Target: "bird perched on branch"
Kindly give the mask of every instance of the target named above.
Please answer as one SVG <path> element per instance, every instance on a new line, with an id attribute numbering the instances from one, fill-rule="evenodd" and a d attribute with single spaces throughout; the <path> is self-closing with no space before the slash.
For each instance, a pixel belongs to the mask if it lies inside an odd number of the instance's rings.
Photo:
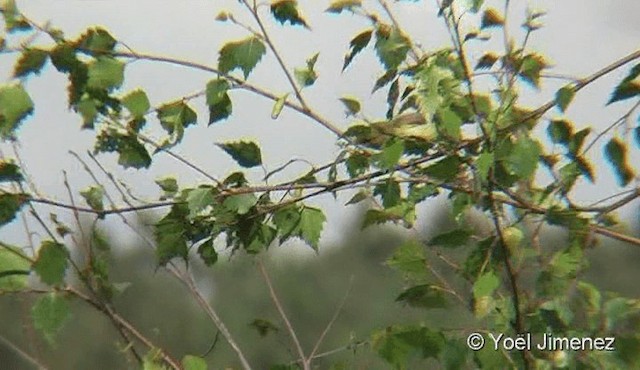
<path id="1" fill-rule="evenodd" d="M 367 124 L 361 124 L 350 127 L 345 133 L 345 136 L 353 138 L 356 143 L 376 147 L 380 147 L 388 140 L 393 137 L 428 142 L 433 141 L 437 136 L 437 130 L 435 126 L 432 122 L 428 122 L 424 115 L 418 112 L 411 112 L 398 115 L 389 120 L 372 122 Z"/>

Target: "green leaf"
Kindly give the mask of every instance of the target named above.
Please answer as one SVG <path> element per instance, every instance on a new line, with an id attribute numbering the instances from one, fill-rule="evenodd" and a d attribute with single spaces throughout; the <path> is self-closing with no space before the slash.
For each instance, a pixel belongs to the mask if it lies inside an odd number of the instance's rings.
<path id="1" fill-rule="evenodd" d="M 384 169 L 393 169 L 398 163 L 402 156 L 404 152 L 404 143 L 400 140 L 391 139 L 386 142 L 382 150 L 382 152 L 376 155 L 376 159 L 379 166 Z"/>
<path id="2" fill-rule="evenodd" d="M 15 31 L 24 31 L 32 29 L 29 22 L 24 18 L 18 9 L 16 5 L 14 0 L 4 0 L 0 5 L 0 9 L 4 19 L 5 29 L 9 34 Z"/>
<path id="3" fill-rule="evenodd" d="M 124 63 L 111 57 L 103 56 L 97 58 L 88 65 L 88 74 L 87 87 L 97 89 L 106 90 L 110 91 L 121 86 L 124 81 Z"/>
<path id="4" fill-rule="evenodd" d="M 640 313 L 640 300 L 623 297 L 613 297 L 605 302 L 603 309 L 603 313 L 605 318 L 605 326 L 604 330 L 612 330 L 625 319 L 632 315 Z"/>
<path id="5" fill-rule="evenodd" d="M 5 182 L 20 182 L 24 179 L 20 171 L 20 169 L 16 164 L 11 161 L 7 160 L 0 160 L 0 183 Z"/>
<path id="6" fill-rule="evenodd" d="M 188 205 L 189 213 L 189 217 L 195 217 L 199 213 L 204 210 L 208 207 L 214 205 L 215 199 L 212 187 L 202 186 L 191 190 L 188 192 L 186 200 Z"/>
<path id="7" fill-rule="evenodd" d="M 198 254 L 202 259 L 206 266 L 213 266 L 218 260 L 218 254 L 215 248 L 213 243 L 213 239 L 201 244 L 198 248 Z"/>
<path id="8" fill-rule="evenodd" d="M 278 230 L 278 232 L 281 236 L 280 241 L 282 242 L 290 237 L 294 235 L 299 228 L 300 218 L 300 210 L 294 205 L 284 207 L 277 210 L 273 215 L 273 220 Z"/>
<path id="9" fill-rule="evenodd" d="M 100 27 L 89 28 L 77 41 L 76 44 L 77 48 L 83 49 L 93 55 L 106 53 L 113 50 L 117 42 L 113 36 L 106 30 Z"/>
<path id="10" fill-rule="evenodd" d="M 126 168 L 132 167 L 137 169 L 150 167 L 151 162 L 151 158 L 143 144 L 139 142 L 135 134 L 129 135 L 122 135 L 116 132 L 105 131 L 98 135 L 94 152 L 118 152 L 119 156 L 118 163 L 122 166 Z"/>
<path id="11" fill-rule="evenodd" d="M 396 79 L 398 72 L 396 69 L 390 69 L 386 71 L 385 72 L 385 73 L 376 80 L 372 89 L 372 94 L 376 92 L 376 91 L 390 83 L 392 81 Z"/>
<path id="12" fill-rule="evenodd" d="M 208 124 L 211 124 L 227 118 L 232 114 L 232 103 L 228 94 L 229 84 L 225 79 L 216 79 L 208 82 L 206 89 L 206 102 L 209 108 L 209 119 Z"/>
<path id="13" fill-rule="evenodd" d="M 490 9 L 485 10 L 482 17 L 481 24 L 481 29 L 493 27 L 501 27 L 504 23 L 504 18 L 497 10 L 493 8 L 488 8 Z"/>
<path id="14" fill-rule="evenodd" d="M 223 73 L 228 73 L 236 69 L 239 69 L 243 71 L 245 80 L 266 52 L 266 48 L 260 39 L 254 36 L 252 36 L 245 39 L 233 42 L 226 43 L 219 52 L 218 65 L 219 70 Z"/>
<path id="15" fill-rule="evenodd" d="M 445 370 L 460 370 L 470 368 L 467 366 L 468 356 L 470 352 L 468 346 L 464 340 L 457 338 L 452 338 L 447 341 L 447 345 L 445 347 L 443 351 L 442 360 Z"/>
<path id="16" fill-rule="evenodd" d="M 305 205 L 300 214 L 300 222 L 299 226 L 300 230 L 299 236 L 311 246 L 314 250 L 318 251 L 318 244 L 326 217 L 320 209 L 306 206 Z"/>
<path id="17" fill-rule="evenodd" d="M 306 22 L 301 15 L 297 7 L 297 0 L 277 0 L 272 3 L 270 8 L 274 18 L 282 24 L 288 22 L 292 25 L 300 25 L 309 28 L 308 24 Z"/>
<path id="18" fill-rule="evenodd" d="M 431 285 L 427 284 L 414 286 L 405 290 L 396 298 L 396 302 L 402 302 L 412 307 L 429 309 L 436 308 L 446 308 L 446 300 L 443 291 L 435 288 Z"/>
<path id="19" fill-rule="evenodd" d="M 427 269 L 426 268 L 426 259 L 423 245 L 417 241 L 410 239 L 397 248 L 391 257 L 385 262 L 388 266 L 410 276 L 426 276 Z"/>
<path id="20" fill-rule="evenodd" d="M 354 9 L 361 7 L 361 0 L 333 0 L 330 5 L 324 12 L 339 14 L 346 10 L 353 12 Z"/>
<path id="21" fill-rule="evenodd" d="M 160 122 L 162 127 L 171 135 L 172 139 L 166 146 L 174 145 L 182 141 L 184 133 L 184 129 L 189 126 L 197 123 L 197 114 L 189 105 L 182 101 L 175 102 L 162 105 L 157 111 L 157 117 Z"/>
<path id="22" fill-rule="evenodd" d="M 33 112 L 33 102 L 21 84 L 13 84 L 9 85 L 0 85 L 0 139 L 6 139 L 12 137 L 14 132 L 18 127 L 21 121 L 27 116 Z"/>
<path id="23" fill-rule="evenodd" d="M 145 92 L 141 89 L 137 89 L 124 96 L 122 99 L 122 103 L 133 116 L 139 118 L 143 117 L 150 108 L 150 103 L 148 98 Z"/>
<path id="24" fill-rule="evenodd" d="M 570 141 L 574 134 L 574 126 L 572 122 L 565 120 L 557 119 L 550 122 L 547 128 L 547 133 L 551 139 L 554 143 L 559 144 L 568 145 Z"/>
<path id="25" fill-rule="evenodd" d="M 447 248 L 454 248 L 465 245 L 469 240 L 472 234 L 473 234 L 471 230 L 467 229 L 455 229 L 450 231 L 439 234 L 429 240 L 428 245 L 435 245 Z"/>
<path id="26" fill-rule="evenodd" d="M 164 364 L 162 360 L 161 353 L 159 349 L 150 349 L 148 353 L 144 357 L 142 360 L 142 370 L 169 370 Z"/>
<path id="27" fill-rule="evenodd" d="M 53 48 L 50 53 L 51 62 L 59 72 L 69 72 L 77 68 L 81 63 L 76 56 L 76 49 L 69 43 L 60 43 Z"/>
<path id="28" fill-rule="evenodd" d="M 76 112 L 80 113 L 83 119 L 83 128 L 93 128 L 95 121 L 99 114 L 99 109 L 103 103 L 87 95 L 82 98 L 79 102 L 75 104 L 74 108 Z"/>
<path id="29" fill-rule="evenodd" d="M 168 177 L 164 178 L 155 180 L 155 182 L 164 192 L 164 198 L 176 196 L 175 195 L 179 189 L 176 178 L 171 177 Z"/>
<path id="30" fill-rule="evenodd" d="M 344 71 L 351 63 L 357 54 L 359 54 L 369 43 L 371 39 L 373 33 L 373 29 L 368 29 L 355 36 L 350 42 L 349 51 L 345 56 L 342 70 Z"/>
<path id="31" fill-rule="evenodd" d="M 425 174 L 439 180 L 445 181 L 449 181 L 456 177 L 459 173 L 459 168 L 462 162 L 457 156 L 449 156 L 431 165 L 425 169 Z"/>
<path id="32" fill-rule="evenodd" d="M 261 151 L 259 146 L 253 142 L 241 141 L 237 142 L 218 143 L 217 146 L 224 150 L 228 154 L 241 166 L 247 168 L 258 166 L 262 164 Z"/>
<path id="33" fill-rule="evenodd" d="M 285 105 L 287 99 L 289 95 L 289 93 L 287 93 L 279 97 L 275 103 L 271 113 L 271 118 L 273 119 L 277 119 L 281 113 Z"/>
<path id="34" fill-rule="evenodd" d="M 630 165 L 628 161 L 628 147 L 626 143 L 617 138 L 612 138 L 605 146 L 605 157 L 613 168 L 618 180 L 618 184 L 621 186 L 626 186 L 632 181 L 635 175 L 633 168 Z"/>
<path id="35" fill-rule="evenodd" d="M 584 254 L 576 248 L 569 249 L 571 250 L 557 252 L 551 260 L 549 266 L 554 276 L 562 278 L 571 278 L 576 276 L 584 262 L 582 259 Z"/>
<path id="36" fill-rule="evenodd" d="M 557 91 L 555 99 L 557 105 L 561 112 L 565 112 L 567 108 L 572 101 L 575 95 L 575 88 L 571 85 L 566 85 Z"/>
<path id="37" fill-rule="evenodd" d="M 401 199 L 401 191 L 400 186 L 397 181 L 390 177 L 386 181 L 382 183 L 377 185 L 374 189 L 374 194 L 380 196 L 382 199 L 383 207 L 388 208 L 392 207 L 398 204 Z"/>
<path id="38" fill-rule="evenodd" d="M 350 97 L 343 97 L 339 99 L 342 102 L 346 109 L 346 115 L 349 116 L 353 116 L 360 112 L 361 108 L 361 103 L 356 98 Z"/>
<path id="39" fill-rule="evenodd" d="M 172 208 L 170 212 L 157 223 L 154 228 L 154 232 L 157 244 L 157 248 L 156 253 L 158 257 L 160 266 L 163 266 L 175 257 L 186 259 L 188 252 L 186 234 L 186 225 L 189 209 L 185 204 L 175 204 Z"/>
<path id="40" fill-rule="evenodd" d="M 405 59 L 410 48 L 410 40 L 395 28 L 387 25 L 380 25 L 376 30 L 376 37 L 375 50 L 381 62 L 387 70 L 396 69 Z"/>
<path id="41" fill-rule="evenodd" d="M 68 264 L 69 253 L 64 245 L 51 241 L 43 241 L 38 251 L 38 256 L 33 265 L 33 269 L 44 283 L 50 285 L 61 285 L 64 281 L 65 274 Z"/>
<path id="42" fill-rule="evenodd" d="M 316 53 L 306 61 L 306 67 L 300 68 L 294 68 L 294 75 L 296 80 L 301 86 L 306 87 L 313 85 L 317 79 L 318 75 L 315 71 L 315 65 L 319 56 L 319 53 Z"/>
<path id="43" fill-rule="evenodd" d="M 346 160 L 346 164 L 347 170 L 349 174 L 352 178 L 364 174 L 368 170 L 369 166 L 369 161 L 368 157 L 364 154 L 359 152 L 355 152 L 349 156 Z"/>
<path id="44" fill-rule="evenodd" d="M 523 78 L 526 81 L 532 84 L 534 87 L 539 88 L 540 73 L 543 69 L 547 68 L 548 64 L 542 56 L 538 54 L 529 54 L 524 56 L 520 62 L 520 67 L 519 76 Z"/>
<path id="45" fill-rule="evenodd" d="M 104 196 L 104 188 L 96 186 L 93 186 L 79 193 L 83 196 L 83 197 L 87 203 L 93 210 L 100 211 L 104 210 L 103 200 Z"/>
<path id="46" fill-rule="evenodd" d="M 20 194 L 0 193 L 0 226 L 4 225 L 14 220 L 17 213 L 26 201 L 25 195 Z"/>
<path id="47" fill-rule="evenodd" d="M 41 70 L 45 64 L 49 55 L 47 51 L 42 50 L 38 49 L 27 49 L 22 52 L 20 57 L 15 64 L 14 68 L 13 77 L 25 77 L 32 73 L 39 74 Z"/>
<path id="48" fill-rule="evenodd" d="M 184 356 L 181 362 L 184 370 L 207 370 L 208 367 L 206 362 L 203 358 L 191 355 L 187 355 L 185 356 Z"/>
<path id="49" fill-rule="evenodd" d="M 365 191 L 360 191 L 357 193 L 346 203 L 344 204 L 347 205 L 356 204 L 366 199 L 370 198 L 370 195 Z"/>
<path id="50" fill-rule="evenodd" d="M 475 70 L 490 69 L 495 63 L 499 58 L 500 57 L 496 54 L 492 52 L 487 52 L 479 59 L 475 67 L 474 68 Z"/>
<path id="51" fill-rule="evenodd" d="M 620 101 L 632 98 L 636 96 L 640 95 L 640 64 L 638 64 L 633 67 L 628 75 L 618 84 L 614 90 L 610 99 L 607 104 L 608 105 Z"/>
<path id="52" fill-rule="evenodd" d="M 392 326 L 373 334 L 371 342 L 374 350 L 378 353 L 378 355 L 390 364 L 396 369 L 405 369 L 409 356 L 413 353 L 419 353 L 423 359 L 430 357 L 437 358 L 445 346 L 445 341 L 444 337 L 441 333 L 433 331 L 425 327 L 411 326 Z"/>
<path id="53" fill-rule="evenodd" d="M 488 179 L 489 173 L 494 164 L 494 153 L 487 151 L 481 153 L 477 158 L 475 162 L 476 167 L 478 171 L 480 178 L 484 180 Z"/>
<path id="54" fill-rule="evenodd" d="M 248 213 L 251 208 L 257 204 L 258 198 L 252 193 L 247 193 L 245 194 L 240 194 L 228 196 L 224 201 L 223 204 L 226 208 L 238 214 L 243 215 Z"/>
<path id="55" fill-rule="evenodd" d="M 438 128 L 441 133 L 446 137 L 457 140 L 461 139 L 461 133 L 462 119 L 454 112 L 450 109 L 446 108 L 438 111 L 438 115 L 439 121 Z"/>
<path id="56" fill-rule="evenodd" d="M 500 286 L 500 281 L 498 277 L 492 271 L 488 271 L 478 278 L 475 282 L 473 286 L 473 294 L 475 299 L 478 299 L 482 297 L 491 296 L 496 289 Z"/>
<path id="57" fill-rule="evenodd" d="M 65 323 L 70 317 L 70 308 L 67 299 L 59 294 L 53 293 L 42 295 L 38 300 L 37 300 L 31 310 L 31 314 L 35 328 L 41 332 L 46 340 L 52 345 L 55 341 L 55 337 Z"/>
<path id="58" fill-rule="evenodd" d="M 18 248 L 3 244 L 0 244 L 0 291 L 17 291 L 25 287 L 26 287 L 30 268 L 31 268 L 29 258 Z"/>
<path id="59" fill-rule="evenodd" d="M 512 151 L 507 159 L 507 166 L 510 171 L 521 179 L 527 179 L 535 174 L 542 151 L 540 144 L 535 140 L 526 137 L 522 137 L 516 142 Z"/>

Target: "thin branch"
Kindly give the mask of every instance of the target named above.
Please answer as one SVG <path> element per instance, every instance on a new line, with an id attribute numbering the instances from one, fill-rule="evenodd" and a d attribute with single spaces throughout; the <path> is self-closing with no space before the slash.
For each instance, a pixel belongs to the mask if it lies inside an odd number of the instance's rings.
<path id="1" fill-rule="evenodd" d="M 134 212 L 171 206 L 177 202 L 161 202 L 136 206 L 132 207 L 127 207 L 104 210 L 95 210 L 91 208 L 76 206 L 48 199 L 38 198 L 28 198 L 28 201 L 32 203 L 37 203 L 50 205 L 71 210 L 76 210 L 79 212 L 90 213 L 102 216 L 113 214 L 118 214 Z"/>
<path id="2" fill-rule="evenodd" d="M 196 299 L 198 303 L 216 326 L 227 342 L 232 348 L 238 357 L 244 370 L 251 370 L 252 368 L 239 346 L 235 341 L 232 335 L 213 307 L 209 304 L 199 291 L 196 286 L 192 276 L 188 274 L 182 280 L 186 285 Z"/>
<path id="3" fill-rule="evenodd" d="M 89 266 L 92 259 L 92 253 L 91 249 L 87 247 L 88 238 L 87 238 L 83 228 L 72 191 L 70 185 L 68 181 L 68 177 L 66 171 L 63 171 L 63 184 L 67 191 L 69 197 L 70 205 L 74 208 L 72 213 L 81 237 L 81 243 L 76 243 L 78 248 L 83 248 L 85 253 L 87 266 L 88 264 Z"/>
<path id="4" fill-rule="evenodd" d="M 300 343 L 294 330 L 284 310 L 276 293 L 271 280 L 262 261 L 263 260 L 258 260 L 258 266 L 261 273 L 268 287 L 271 298 L 279 313 L 286 327 L 298 353 L 300 359 L 303 365 L 304 370 L 310 370 L 311 368 L 308 359 L 305 355 Z"/>
<path id="5" fill-rule="evenodd" d="M 15 344 L 1 334 L 0 335 L 0 342 L 15 353 L 21 358 L 32 364 L 40 370 L 47 370 L 48 368 L 40 362 L 34 357 L 29 354 L 25 351 L 20 348 Z"/>
<path id="6" fill-rule="evenodd" d="M 511 254 L 507 246 L 503 232 L 503 226 L 501 222 L 501 216 L 494 197 L 494 174 L 492 168 L 489 173 L 490 178 L 488 190 L 488 198 L 493 222 L 498 238 L 499 244 L 504 256 L 504 263 L 512 293 L 512 304 L 514 311 L 514 317 L 515 321 L 512 324 L 517 334 L 524 334 L 526 329 L 523 314 L 520 305 L 520 290 L 518 285 L 517 274 L 511 260 Z M 532 357 L 525 351 L 521 351 L 521 355 L 524 363 L 525 369 L 529 369 L 533 368 Z"/>
<path id="7" fill-rule="evenodd" d="M 81 299 L 99 311 L 105 314 L 114 322 L 132 335 L 149 349 L 157 349 L 163 361 L 176 370 L 181 370 L 182 368 L 178 361 L 174 359 L 162 349 L 154 344 L 151 340 L 138 331 L 133 325 L 106 305 L 100 303 L 77 290 L 71 287 L 67 287 L 63 291 L 67 292 Z"/>
<path id="8" fill-rule="evenodd" d="M 137 59 L 160 62 L 192 68 L 215 74 L 230 81 L 240 88 L 256 94 L 263 97 L 276 102 L 280 97 L 264 89 L 249 83 L 245 81 L 222 72 L 215 68 L 210 67 L 206 65 L 170 57 L 160 56 L 142 53 L 137 53 L 118 51 L 112 51 L 111 55 L 117 57 Z M 294 110 L 312 119 L 339 137 L 343 137 L 343 131 L 338 128 L 331 123 L 314 112 L 301 105 L 285 101 L 284 105 L 289 108 Z"/>
<path id="9" fill-rule="evenodd" d="M 573 87 L 575 92 L 577 92 L 600 78 L 633 61 L 640 58 L 640 50 L 638 50 L 614 62 L 585 78 L 578 80 Z M 537 118 L 541 116 L 556 105 L 555 99 L 553 99 L 526 115 L 521 121 L 523 122 L 533 118 Z"/>
<path id="10" fill-rule="evenodd" d="M 247 9 L 256 21 L 260 29 L 263 38 L 274 55 L 280 68 L 281 68 L 294 92 L 298 101 L 299 101 L 301 105 L 306 111 L 310 110 L 307 103 L 302 95 L 301 91 L 284 61 L 278 50 L 271 39 L 258 13 L 257 7 L 249 4 L 247 0 L 241 0 L 242 3 Z"/>
<path id="11" fill-rule="evenodd" d="M 337 307 L 331 319 L 316 342 L 312 350 L 307 359 L 309 361 L 309 365 L 312 358 L 314 357 L 323 341 L 326 336 L 342 311 L 343 308 L 350 294 L 351 290 L 353 286 L 353 282 L 354 278 L 351 276 L 346 293 L 345 293 L 343 298 L 340 303 Z"/>
<path id="12" fill-rule="evenodd" d="M 640 105 L 640 101 L 638 101 L 623 115 L 612 124 L 610 125 L 604 130 L 597 135 L 582 151 L 582 155 L 584 155 L 609 131 L 622 124 L 627 120 Z"/>
<path id="13" fill-rule="evenodd" d="M 406 35 L 406 33 L 401 26 L 388 4 L 386 0 L 378 0 L 379 5 L 380 4 L 391 21 L 395 29 L 403 35 Z M 412 55 L 416 62 L 421 59 L 421 54 L 420 50 L 416 47 L 413 41 L 410 37 L 406 37 L 407 41 L 408 40 Z"/>

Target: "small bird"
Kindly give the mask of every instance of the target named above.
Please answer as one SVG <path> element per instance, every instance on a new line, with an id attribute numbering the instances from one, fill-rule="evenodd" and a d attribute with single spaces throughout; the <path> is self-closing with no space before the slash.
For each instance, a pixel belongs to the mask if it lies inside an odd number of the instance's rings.
<path id="1" fill-rule="evenodd" d="M 437 137 L 437 131 L 433 123 L 427 121 L 427 119 L 420 112 L 411 112 L 398 115 L 390 120 L 380 121 L 373 122 L 367 125 L 360 125 L 352 126 L 345 134 L 355 138 L 357 143 L 378 147 L 382 146 L 386 141 L 393 137 L 429 142 L 433 140 Z"/>

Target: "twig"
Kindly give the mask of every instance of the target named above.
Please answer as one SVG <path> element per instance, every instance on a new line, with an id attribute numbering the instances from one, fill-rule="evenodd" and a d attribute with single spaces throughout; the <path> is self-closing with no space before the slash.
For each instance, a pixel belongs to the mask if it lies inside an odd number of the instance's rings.
<path id="1" fill-rule="evenodd" d="M 213 73 L 230 81 L 240 88 L 256 94 L 273 101 L 276 102 L 280 97 L 264 89 L 237 78 L 206 65 L 179 59 L 142 53 L 120 52 L 112 51 L 111 55 L 117 57 L 129 58 L 161 62 L 188 67 L 208 72 Z M 343 137 L 343 132 L 331 123 L 314 112 L 309 110 L 298 104 L 292 103 L 288 101 L 283 102 L 285 106 L 307 116 L 321 125 L 339 137 Z"/>
<path id="2" fill-rule="evenodd" d="M 175 370 L 182 370 L 182 367 L 177 360 L 174 359 L 162 349 L 154 344 L 153 342 L 141 333 L 130 323 L 107 305 L 98 302 L 77 290 L 71 287 L 68 287 L 63 290 L 81 299 L 99 311 L 107 315 L 116 325 L 121 327 L 132 335 L 142 343 L 149 349 L 157 349 L 162 360 Z"/>
<path id="3" fill-rule="evenodd" d="M 249 4 L 247 0 L 241 0 L 242 3 L 247 9 L 256 21 L 260 29 L 263 38 L 274 55 L 280 67 L 285 75 L 295 94 L 297 99 L 303 108 L 308 111 L 309 109 L 308 105 L 302 95 L 301 91 L 285 63 L 282 57 L 273 43 L 258 13 L 257 7 Z"/>
<path id="4" fill-rule="evenodd" d="M 0 342 L 8 348 L 14 352 L 21 358 L 34 365 L 40 370 L 47 370 L 48 368 L 40 362 L 34 357 L 29 354 L 23 350 L 6 338 L 0 333 Z"/>
<path id="5" fill-rule="evenodd" d="M 243 369 L 247 370 L 251 370 L 252 368 L 239 346 L 236 342 L 228 329 L 215 310 L 204 298 L 195 285 L 195 283 L 191 275 L 187 274 L 182 280 L 194 296 L 201 307 L 207 314 L 223 336 L 227 342 L 232 348 L 238 357 Z"/>
<path id="6" fill-rule="evenodd" d="M 311 369 L 308 358 L 305 355 L 300 343 L 294 330 L 282 306 L 273 286 L 270 278 L 262 261 L 263 260 L 258 260 L 258 266 L 261 273 L 268 287 L 271 298 L 279 313 L 286 327 L 298 353 L 299 358 L 303 365 L 303 370 L 309 370 Z"/>
<path id="7" fill-rule="evenodd" d="M 638 50 L 616 61 L 585 78 L 578 80 L 573 87 L 575 92 L 577 92 L 600 78 L 629 63 L 639 58 L 640 58 L 640 50 Z M 556 105 L 556 100 L 554 98 L 525 116 L 521 121 L 524 122 L 530 119 L 537 118 L 541 116 Z"/>
<path id="8" fill-rule="evenodd" d="M 402 34 L 406 36 L 406 34 L 389 6 L 386 0 L 378 0 L 379 5 L 380 4 L 391 21 L 395 29 Z M 421 53 L 419 49 L 415 45 L 411 38 L 407 37 L 413 58 L 418 62 L 421 58 Z"/>
<path id="9" fill-rule="evenodd" d="M 324 339 L 337 319 L 341 312 L 350 294 L 353 284 L 354 277 L 351 276 L 346 293 L 340 303 L 337 307 L 331 319 L 316 342 L 312 350 L 307 359 L 309 362 L 313 359 Z"/>
<path id="10" fill-rule="evenodd" d="M 85 234 L 76 205 L 70 185 L 68 181 L 67 173 L 63 169 L 63 183 L 65 188 L 66 188 L 71 206 L 74 207 L 73 212 L 74 219 L 77 227 L 80 233 L 81 238 L 81 243 L 76 243 L 78 248 L 83 248 L 87 259 L 86 263 L 89 265 L 92 259 L 92 252 L 91 248 L 87 248 L 87 243 L 88 239 Z"/>

